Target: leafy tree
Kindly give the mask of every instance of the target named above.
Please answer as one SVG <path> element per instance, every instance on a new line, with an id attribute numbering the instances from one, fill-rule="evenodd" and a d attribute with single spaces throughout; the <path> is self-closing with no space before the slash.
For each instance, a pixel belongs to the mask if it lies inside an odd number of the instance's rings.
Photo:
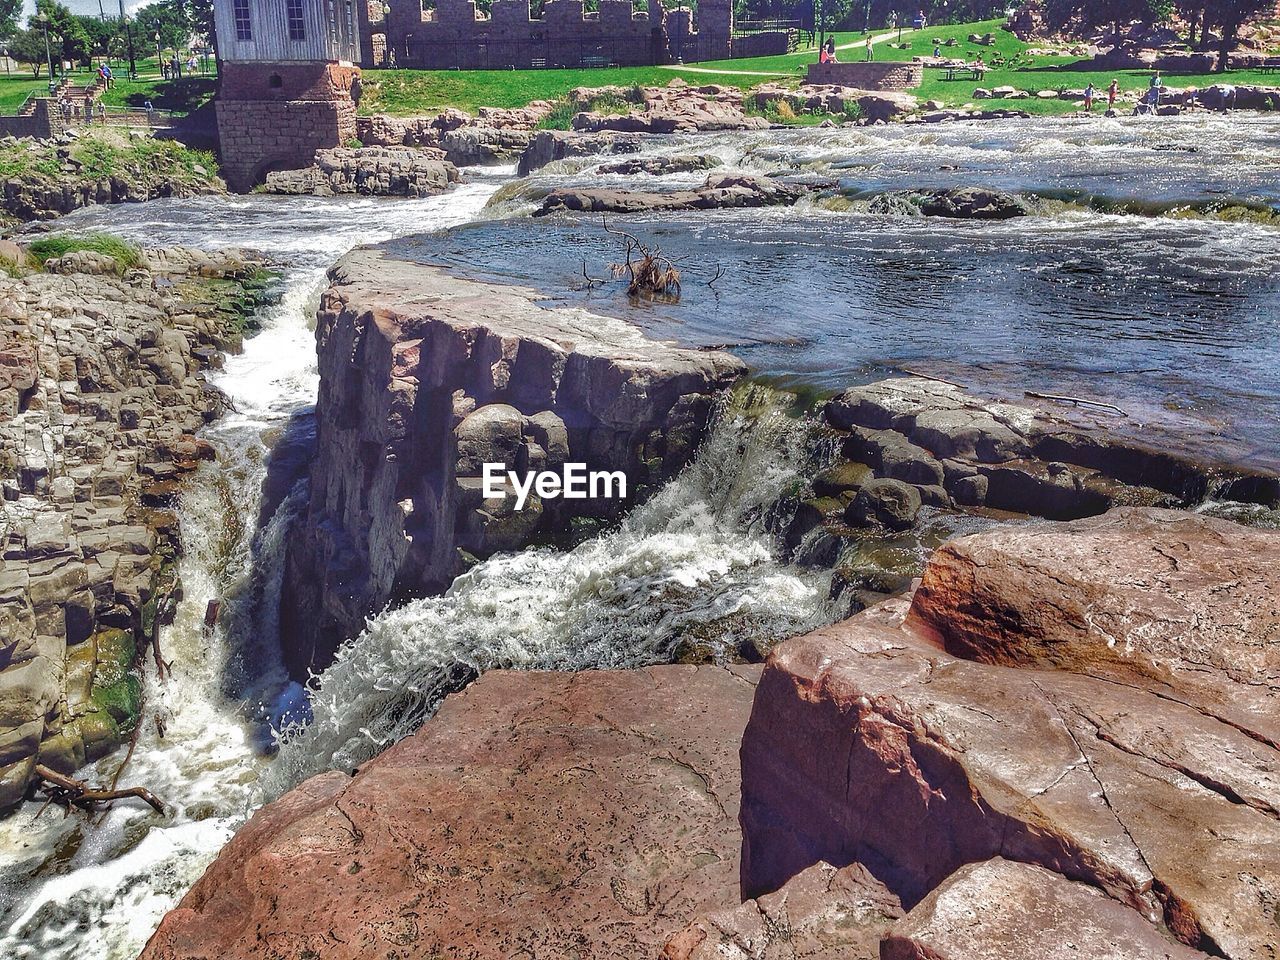
<path id="1" fill-rule="evenodd" d="M 38 29 L 26 29 L 17 31 L 9 40 L 8 47 L 10 56 L 16 61 L 28 64 L 33 72 L 33 77 L 39 77 L 41 69 L 46 65 L 46 52 L 44 36 L 42 31 Z"/>
<path id="2" fill-rule="evenodd" d="M 1111 25 L 1114 35 L 1119 36 L 1122 27 L 1136 21 L 1148 26 L 1166 21 L 1173 12 L 1173 0 L 1050 0 L 1043 6 L 1047 24 L 1056 29 L 1062 29 L 1072 24 L 1087 30 Z"/>
<path id="3" fill-rule="evenodd" d="M 72 13 L 66 6 L 54 0 L 37 0 L 36 6 L 37 16 L 42 15 L 48 17 L 48 29 L 55 59 L 73 62 L 80 62 L 88 59 L 90 52 L 90 40 L 81 18 Z M 39 20 L 33 18 L 29 25 L 39 31 L 43 29 Z"/>
<path id="4" fill-rule="evenodd" d="M 23 4 L 22 0 L 0 0 L 0 41 L 8 40 L 18 32 Z"/>
<path id="5" fill-rule="evenodd" d="M 1264 14 L 1269 14 L 1275 10 L 1274 0 L 1211 0 L 1206 0 L 1201 22 L 1202 43 L 1207 29 L 1216 28 L 1219 33 L 1219 51 L 1218 70 L 1226 70 L 1229 51 L 1238 44 L 1239 31 L 1242 26 Z"/>

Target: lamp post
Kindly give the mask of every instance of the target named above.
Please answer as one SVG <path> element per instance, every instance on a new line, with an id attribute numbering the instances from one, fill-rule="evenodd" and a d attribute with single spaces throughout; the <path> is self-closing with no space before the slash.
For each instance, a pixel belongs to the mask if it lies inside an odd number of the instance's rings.
<path id="1" fill-rule="evenodd" d="M 157 67 L 163 76 L 163 65 L 161 47 L 161 34 L 159 30 L 159 24 L 157 21 L 155 36 Z"/>
<path id="2" fill-rule="evenodd" d="M 53 66 L 49 36 L 49 19 L 46 13 L 41 12 L 37 16 L 37 20 L 41 25 L 43 32 L 46 53 L 50 92 L 52 93 L 55 87 L 53 75 Z"/>
<path id="3" fill-rule="evenodd" d="M 124 28 L 126 36 L 127 51 L 129 60 L 129 67 L 128 76 L 131 81 L 137 78 L 136 60 L 132 37 L 131 26 L 125 10 L 124 0 L 119 0 L 120 21 Z"/>

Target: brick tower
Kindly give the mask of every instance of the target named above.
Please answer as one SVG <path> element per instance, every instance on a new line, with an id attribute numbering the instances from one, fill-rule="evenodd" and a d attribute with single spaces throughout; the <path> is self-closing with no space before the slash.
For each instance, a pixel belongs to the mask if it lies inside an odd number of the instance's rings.
<path id="1" fill-rule="evenodd" d="M 359 28 L 355 0 L 213 0 L 221 68 L 216 106 L 223 174 L 232 189 L 248 190 L 271 170 L 309 166 L 317 149 L 338 146 L 354 137 L 359 71 L 353 62 L 359 55 Z"/>

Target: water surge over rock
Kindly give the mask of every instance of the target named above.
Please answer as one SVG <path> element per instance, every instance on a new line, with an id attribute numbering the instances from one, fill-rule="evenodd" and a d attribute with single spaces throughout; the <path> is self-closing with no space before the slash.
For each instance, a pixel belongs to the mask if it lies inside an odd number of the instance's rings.
<path id="1" fill-rule="evenodd" d="M 734 659 L 742 648 L 764 648 L 804 627 L 831 619 L 826 599 L 829 574 L 786 567 L 775 559 L 776 547 L 765 527 L 776 501 L 797 484 L 806 465 L 808 424 L 774 408 L 747 418 L 738 403 L 726 408 L 692 464 L 654 497 L 628 515 L 617 528 L 565 552 L 536 548 L 495 556 L 458 578 L 444 596 L 419 599 L 370 619 L 363 633 L 339 649 L 334 663 L 318 676 L 311 698 L 312 723 L 287 731 L 272 777 L 275 789 L 287 787 L 315 772 L 356 767 L 393 742 L 415 731 L 445 695 L 490 668 L 552 669 L 627 668 L 679 659 Z"/>

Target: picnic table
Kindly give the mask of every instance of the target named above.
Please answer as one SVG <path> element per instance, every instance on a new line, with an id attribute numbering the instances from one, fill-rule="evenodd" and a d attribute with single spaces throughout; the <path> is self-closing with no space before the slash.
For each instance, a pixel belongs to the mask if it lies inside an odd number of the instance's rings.
<path id="1" fill-rule="evenodd" d="M 946 74 L 945 79 L 951 81 L 962 78 L 977 80 L 982 80 L 985 76 L 985 68 L 981 68 L 967 64 L 960 65 L 948 65 L 946 68 Z"/>

